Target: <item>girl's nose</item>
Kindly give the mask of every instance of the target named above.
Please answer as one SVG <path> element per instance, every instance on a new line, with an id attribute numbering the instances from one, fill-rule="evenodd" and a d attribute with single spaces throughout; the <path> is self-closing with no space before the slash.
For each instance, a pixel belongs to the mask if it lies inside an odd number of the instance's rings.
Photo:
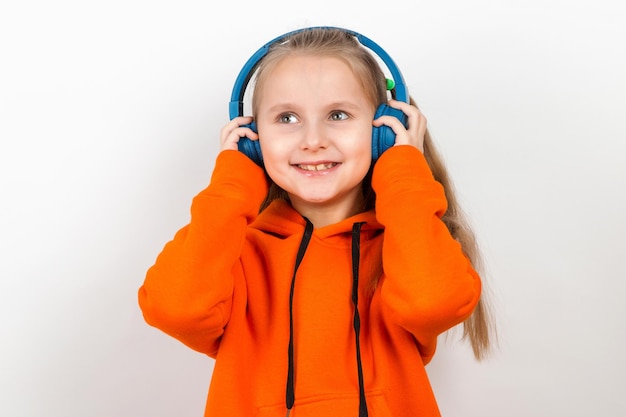
<path id="1" fill-rule="evenodd" d="M 319 149 L 323 149 L 327 147 L 327 139 L 324 127 L 319 123 L 310 123 L 306 125 L 306 126 L 302 133 L 303 133 L 301 144 L 302 149 L 314 151 Z"/>

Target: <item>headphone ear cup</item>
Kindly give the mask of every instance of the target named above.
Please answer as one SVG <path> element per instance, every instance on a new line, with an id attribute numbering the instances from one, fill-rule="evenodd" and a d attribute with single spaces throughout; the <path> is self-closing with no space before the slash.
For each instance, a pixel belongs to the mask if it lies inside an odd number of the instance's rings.
<path id="1" fill-rule="evenodd" d="M 396 134 L 389 126 L 383 125 L 378 127 L 373 127 L 372 134 L 372 161 L 374 162 L 381 156 L 383 152 L 395 145 Z M 377 109 L 373 119 L 376 119 L 385 115 L 394 117 L 401 121 L 401 122 L 406 129 L 408 125 L 408 117 L 400 110 L 394 108 L 386 104 L 381 104 Z"/>
<path id="2" fill-rule="evenodd" d="M 238 145 L 238 149 L 242 152 L 258 165 L 263 167 L 263 159 L 261 151 L 260 144 L 258 140 L 252 140 L 247 137 L 239 138 Z M 245 125 L 240 126 L 242 127 L 247 127 L 251 129 L 257 134 L 257 130 L 255 122 Z"/>

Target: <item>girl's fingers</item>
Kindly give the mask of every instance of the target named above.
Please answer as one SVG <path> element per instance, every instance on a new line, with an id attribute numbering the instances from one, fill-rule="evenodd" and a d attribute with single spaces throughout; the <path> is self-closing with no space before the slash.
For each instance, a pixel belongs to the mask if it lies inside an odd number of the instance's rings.
<path id="1" fill-rule="evenodd" d="M 238 142 L 240 138 L 247 137 L 252 140 L 258 140 L 258 134 L 246 125 L 250 124 L 253 120 L 253 118 L 248 116 L 241 116 L 235 118 L 230 121 L 221 129 L 220 136 L 220 151 L 228 149 L 234 150 L 238 150 Z"/>
<path id="2" fill-rule="evenodd" d="M 425 117 L 417 107 L 406 103 L 394 100 L 390 100 L 388 104 L 392 107 L 401 110 L 407 117 L 407 127 L 405 128 L 401 121 L 394 117 L 390 116 L 383 116 L 374 121 L 375 126 L 385 125 L 390 127 L 396 135 L 396 145 L 411 145 L 416 147 L 423 152 L 423 143 L 427 125 L 427 121 Z"/>

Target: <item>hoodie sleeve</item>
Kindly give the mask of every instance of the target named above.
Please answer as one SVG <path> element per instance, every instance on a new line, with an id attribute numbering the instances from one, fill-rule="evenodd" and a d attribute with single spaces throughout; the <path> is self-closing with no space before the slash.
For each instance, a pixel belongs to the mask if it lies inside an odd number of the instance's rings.
<path id="1" fill-rule="evenodd" d="M 147 323 L 178 339 L 191 348 L 210 355 L 215 354 L 225 326 L 229 319 L 235 282 L 241 274 L 239 259 L 247 226 L 256 216 L 261 202 L 267 192 L 267 185 L 263 171 L 240 152 L 227 150 L 218 155 L 209 186 L 192 200 L 190 223 L 177 232 L 173 239 L 166 244 L 153 266 L 149 268 L 138 295 L 140 307 Z"/>
<path id="2" fill-rule="evenodd" d="M 385 227 L 383 246 L 383 266 L 384 276 L 381 282 L 381 295 L 384 307 L 392 320 L 413 334 L 417 340 L 422 355 L 428 362 L 434 353 L 438 335 L 466 319 L 472 312 L 479 299 L 481 287 L 480 278 L 463 252 L 460 245 L 451 235 L 441 219 L 447 208 L 443 186 L 435 180 L 422 153 L 412 146 L 396 146 L 385 152 L 375 166 L 372 184 L 377 196 L 376 208 L 377 218 Z"/>

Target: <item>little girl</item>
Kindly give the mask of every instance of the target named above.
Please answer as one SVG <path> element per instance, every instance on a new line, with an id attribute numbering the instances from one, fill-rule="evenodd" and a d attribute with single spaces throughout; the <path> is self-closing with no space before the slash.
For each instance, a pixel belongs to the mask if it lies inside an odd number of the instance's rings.
<path id="1" fill-rule="evenodd" d="M 461 217 L 444 167 L 436 154 L 426 127 L 426 119 L 414 104 L 392 99 L 395 90 L 369 51 L 361 45 L 353 32 L 337 28 L 308 28 L 290 33 L 273 43 L 255 68 L 256 74 L 251 117 L 236 116 L 221 129 L 220 149 L 209 186 L 193 199 L 190 223 L 179 231 L 150 268 L 138 297 L 146 321 L 190 347 L 216 359 L 205 414 L 212 417 L 326 416 L 439 416 L 439 411 L 424 368 L 434 355 L 438 336 L 461 322 L 479 360 L 489 346 L 488 319 L 481 298 L 481 281 L 477 273 L 478 253 L 472 234 Z M 386 127 L 395 134 L 395 144 L 372 162 L 372 131 Z M 256 164 L 238 148 L 244 140 L 259 146 L 263 161 Z M 374 117 L 381 104 L 404 113 L 405 121 L 388 113 Z"/>

